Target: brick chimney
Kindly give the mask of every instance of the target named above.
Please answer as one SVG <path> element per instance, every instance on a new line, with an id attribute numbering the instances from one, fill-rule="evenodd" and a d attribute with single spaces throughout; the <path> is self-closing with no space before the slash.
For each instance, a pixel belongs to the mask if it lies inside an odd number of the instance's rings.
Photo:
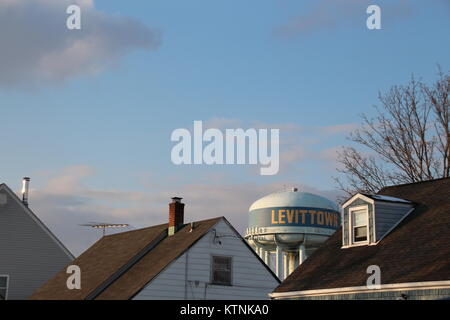
<path id="1" fill-rule="evenodd" d="M 171 236 L 175 234 L 178 230 L 184 223 L 184 208 L 185 204 L 181 202 L 182 198 L 176 197 L 174 197 L 169 205 L 169 221 L 168 236 Z"/>

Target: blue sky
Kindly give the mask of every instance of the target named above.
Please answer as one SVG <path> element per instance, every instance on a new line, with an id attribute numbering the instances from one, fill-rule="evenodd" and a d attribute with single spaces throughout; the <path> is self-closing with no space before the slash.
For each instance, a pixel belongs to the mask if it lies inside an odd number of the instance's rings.
<path id="1" fill-rule="evenodd" d="M 26 21 L 49 45 L 29 39 L 19 47 L 12 14 L 0 24 L 0 32 L 12 54 L 0 54 L 0 66 L 9 71 L 0 76 L 1 150 L 1 180 L 18 191 L 22 176 L 32 176 L 31 207 L 76 254 L 98 237 L 76 225 L 90 221 L 131 222 L 138 227 L 165 222 L 168 199 L 175 195 L 185 197 L 188 220 L 225 214 L 241 231 L 245 228 L 247 207 L 257 199 L 284 186 L 296 186 L 330 196 L 334 195 L 335 149 L 348 143 L 345 138 L 360 122 L 359 113 L 371 115 L 379 91 L 408 81 L 412 73 L 428 82 L 435 78 L 438 62 L 446 71 L 449 66 L 450 5 L 445 1 L 363 1 L 349 0 L 291 1 L 287 0 L 255 1 L 146 1 L 100 0 L 61 1 L 82 3 L 82 10 L 90 12 L 81 31 L 98 37 L 107 45 L 76 55 L 58 52 L 63 46 L 77 40 L 78 35 L 64 31 L 48 34 L 51 25 L 67 17 L 52 0 L 15 1 L 0 2 L 0 11 L 14 8 L 33 14 L 29 2 L 42 7 L 42 14 Z M 262 176 L 251 166 L 174 166 L 170 160 L 170 133 L 177 128 L 191 128 L 195 119 L 223 128 L 263 126 L 281 129 L 281 169 L 277 176 Z M 366 23 L 368 4 L 378 4 L 382 11 L 382 30 L 367 30 Z M 52 75 L 40 68 L 42 61 L 53 71 Z M 37 68 L 33 52 L 42 57 Z"/>

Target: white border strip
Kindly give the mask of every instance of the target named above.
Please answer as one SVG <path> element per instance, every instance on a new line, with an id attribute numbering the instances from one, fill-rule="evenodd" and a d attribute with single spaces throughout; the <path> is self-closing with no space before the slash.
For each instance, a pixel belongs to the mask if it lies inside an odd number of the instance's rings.
<path id="1" fill-rule="evenodd" d="M 373 292 L 391 291 L 414 290 L 419 289 L 423 290 L 428 289 L 441 289 L 450 288 L 450 280 L 445 280 L 443 281 L 413 282 L 408 283 L 388 284 L 381 285 L 378 289 L 370 289 L 366 286 L 348 287 L 339 288 L 323 289 L 314 290 L 296 291 L 277 293 L 273 293 L 269 294 L 269 298 L 292 298 L 297 297 L 320 296 L 342 294 L 364 293 Z"/>

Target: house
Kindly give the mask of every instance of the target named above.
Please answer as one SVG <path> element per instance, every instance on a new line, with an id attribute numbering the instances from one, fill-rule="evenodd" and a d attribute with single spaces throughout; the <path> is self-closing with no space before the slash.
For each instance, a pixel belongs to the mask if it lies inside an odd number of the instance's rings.
<path id="1" fill-rule="evenodd" d="M 279 283 L 278 279 L 227 220 L 222 217 L 184 224 L 184 205 L 179 198 L 173 198 L 169 206 L 169 223 L 131 231 L 105 236 L 79 256 L 72 264 L 80 268 L 80 289 L 69 289 L 66 283 L 69 276 L 65 268 L 35 292 L 30 299 L 88 299 L 124 300 L 133 299 L 139 300 L 155 299 L 267 299 L 269 294 Z"/>
<path id="2" fill-rule="evenodd" d="M 0 184 L 0 300 L 7 299 L 16 300 L 27 299 L 37 289 L 52 277 L 64 266 L 74 259 L 72 255 L 56 237 L 28 207 L 28 188 L 29 178 L 24 178 L 24 185 L 23 198 L 21 199 L 5 184 Z"/>
<path id="3" fill-rule="evenodd" d="M 450 177 L 422 182 L 386 187 L 375 195 L 357 194 L 342 205 L 342 229 L 338 231 L 320 248 L 270 294 L 271 299 L 450 299 Z"/>

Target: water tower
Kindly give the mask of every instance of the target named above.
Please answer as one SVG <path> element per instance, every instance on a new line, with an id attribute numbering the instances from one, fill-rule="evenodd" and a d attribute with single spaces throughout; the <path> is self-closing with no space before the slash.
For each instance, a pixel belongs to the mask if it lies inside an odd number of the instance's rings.
<path id="1" fill-rule="evenodd" d="M 333 234 L 340 225 L 340 215 L 338 206 L 333 202 L 321 196 L 305 192 L 299 192 L 297 188 L 292 189 L 270 194 L 254 202 L 249 209 L 249 226 L 246 230 L 245 238 L 252 247 L 271 269 L 272 269 L 282 281 L 301 264 L 307 257 Z M 275 263 L 270 259 L 275 255 Z"/>

